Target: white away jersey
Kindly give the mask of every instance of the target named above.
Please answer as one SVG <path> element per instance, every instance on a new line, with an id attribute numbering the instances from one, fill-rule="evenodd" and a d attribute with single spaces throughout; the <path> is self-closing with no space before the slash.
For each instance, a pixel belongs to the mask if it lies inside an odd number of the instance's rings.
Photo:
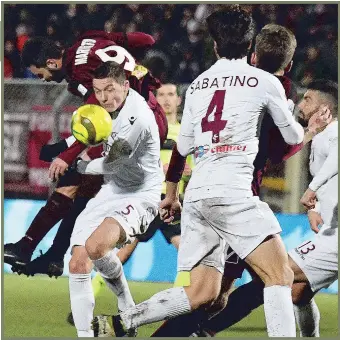
<path id="1" fill-rule="evenodd" d="M 104 174 L 104 185 L 110 185 L 115 193 L 124 193 L 153 190 L 158 191 L 160 196 L 162 183 L 164 177 L 160 162 L 160 143 L 158 129 L 153 113 L 142 96 L 130 88 L 128 95 L 124 104 L 117 117 L 113 122 L 113 126 L 112 133 L 105 146 L 104 157 L 94 160 L 87 164 L 86 168 L 82 173 L 89 174 Z"/>
<path id="2" fill-rule="evenodd" d="M 215 197 L 231 197 L 236 198 L 252 196 L 251 185 L 253 174 L 253 163 L 258 150 L 258 127 L 264 113 L 268 110 L 287 143 L 296 144 L 302 142 L 304 133 L 302 128 L 294 119 L 289 109 L 284 90 L 279 80 L 274 76 L 262 70 L 249 66 L 244 59 L 233 60 L 220 59 L 209 69 L 202 74 L 191 84 L 186 93 L 186 99 L 178 145 L 179 152 L 184 156 L 190 153 L 194 153 L 196 165 L 186 192 L 186 200 L 194 200 Z"/>
<path id="3" fill-rule="evenodd" d="M 321 132 L 314 137 L 312 141 L 310 159 L 310 171 L 313 177 L 313 179 L 309 186 L 310 189 L 316 192 L 319 205 L 319 211 L 324 222 L 327 226 L 337 227 L 338 186 L 338 121 L 333 121 Z"/>

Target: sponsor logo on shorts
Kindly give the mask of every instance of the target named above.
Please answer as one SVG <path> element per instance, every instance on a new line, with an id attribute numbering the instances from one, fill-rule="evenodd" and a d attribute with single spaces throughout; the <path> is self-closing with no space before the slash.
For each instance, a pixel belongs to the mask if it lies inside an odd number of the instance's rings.
<path id="1" fill-rule="evenodd" d="M 237 145 L 220 145 L 214 146 L 210 149 L 211 148 L 207 145 L 203 145 L 205 146 L 199 146 L 195 148 L 194 153 L 195 158 L 200 158 L 210 151 L 212 155 L 213 154 L 221 154 L 229 152 L 238 151 L 246 151 L 247 146 Z"/>

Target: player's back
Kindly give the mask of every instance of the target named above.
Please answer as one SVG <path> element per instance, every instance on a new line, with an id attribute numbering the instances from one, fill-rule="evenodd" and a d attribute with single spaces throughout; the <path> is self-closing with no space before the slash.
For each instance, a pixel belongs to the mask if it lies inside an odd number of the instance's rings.
<path id="1" fill-rule="evenodd" d="M 124 48 L 118 45 L 107 37 L 105 33 L 94 35 L 96 36 L 91 35 L 91 30 L 78 39 L 74 45 L 67 49 L 66 56 L 66 64 L 67 80 L 69 83 L 69 91 L 78 96 L 86 96 L 86 92 L 92 88 L 93 71 L 104 62 L 109 61 L 114 61 L 120 64 L 124 64 L 124 68 L 126 71 L 133 72 L 135 65 L 135 60 Z"/>
<path id="2" fill-rule="evenodd" d="M 189 113 L 194 134 L 194 151 L 196 163 L 192 178 L 187 189 L 187 197 L 196 196 L 201 198 L 214 197 L 247 197 L 252 196 L 251 185 L 254 166 L 253 162 L 258 151 L 258 127 L 267 107 L 269 99 L 273 92 L 280 92 L 281 97 L 284 96 L 284 91 L 278 79 L 266 72 L 248 65 L 245 60 L 234 60 L 220 59 L 212 67 L 202 74 L 192 83 L 187 92 L 186 101 L 186 106 Z M 287 100 L 285 99 L 286 110 L 288 110 Z"/>

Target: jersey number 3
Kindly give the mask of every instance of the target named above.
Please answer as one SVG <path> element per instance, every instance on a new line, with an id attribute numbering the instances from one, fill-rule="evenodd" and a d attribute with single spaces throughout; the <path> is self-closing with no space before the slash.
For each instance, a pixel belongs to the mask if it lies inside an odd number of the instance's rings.
<path id="1" fill-rule="evenodd" d="M 207 112 L 205 116 L 201 122 L 202 132 L 212 131 L 212 142 L 217 144 L 220 140 L 220 133 L 225 127 L 227 123 L 227 120 L 223 120 L 221 119 L 223 111 L 226 90 L 216 90 L 210 103 Z M 209 121 L 208 119 L 213 112 L 214 112 L 213 116 L 214 120 Z"/>

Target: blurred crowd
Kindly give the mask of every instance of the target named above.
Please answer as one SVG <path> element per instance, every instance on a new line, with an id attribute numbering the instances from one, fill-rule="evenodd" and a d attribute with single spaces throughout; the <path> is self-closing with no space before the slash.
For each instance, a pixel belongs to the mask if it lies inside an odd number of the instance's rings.
<path id="1" fill-rule="evenodd" d="M 32 77 L 28 70 L 21 69 L 20 60 L 20 53 L 26 40 L 33 36 L 47 36 L 63 46 L 71 45 L 83 31 L 91 29 L 128 32 L 139 31 L 151 34 L 156 41 L 155 45 L 141 56 L 142 62 L 151 69 L 154 75 L 158 77 L 163 81 L 172 81 L 178 83 L 190 83 L 196 76 L 213 63 L 215 59 L 212 48 L 212 42 L 206 30 L 205 19 L 210 13 L 226 5 L 209 5 L 205 4 L 193 5 L 166 4 L 158 5 L 131 4 L 121 5 L 101 4 L 77 5 L 73 4 L 67 5 L 29 5 L 5 4 L 4 8 L 5 28 L 5 37 L 4 46 L 5 50 L 4 69 L 6 78 L 23 77 Z M 337 80 L 337 26 L 338 14 L 337 5 L 332 5 L 319 3 L 312 5 L 243 5 L 246 9 L 252 11 L 258 29 L 269 23 L 278 23 L 291 29 L 297 37 L 298 46 L 294 59 L 294 66 L 290 76 L 304 87 L 312 80 L 320 77 Z"/>

